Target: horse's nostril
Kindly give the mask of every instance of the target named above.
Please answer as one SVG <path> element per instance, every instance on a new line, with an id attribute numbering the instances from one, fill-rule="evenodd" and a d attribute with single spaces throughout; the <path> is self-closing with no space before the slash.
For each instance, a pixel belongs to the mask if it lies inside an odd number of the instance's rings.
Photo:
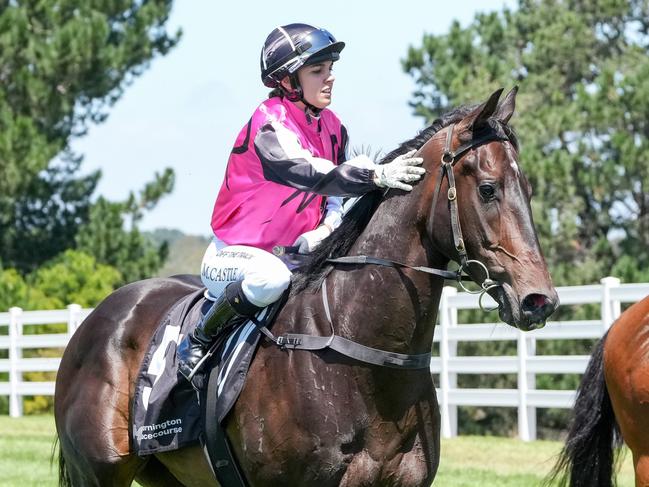
<path id="1" fill-rule="evenodd" d="M 551 302 L 545 295 L 539 294 L 530 294 L 525 297 L 522 303 L 522 307 L 523 311 L 528 312 L 534 312 L 542 308 Z"/>

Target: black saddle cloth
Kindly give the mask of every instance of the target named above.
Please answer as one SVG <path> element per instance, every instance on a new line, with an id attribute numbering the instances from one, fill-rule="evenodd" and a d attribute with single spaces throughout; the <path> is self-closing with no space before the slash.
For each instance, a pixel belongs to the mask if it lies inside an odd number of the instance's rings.
<path id="1" fill-rule="evenodd" d="M 183 337 L 192 332 L 199 321 L 202 313 L 212 304 L 203 297 L 204 289 L 200 289 L 186 296 L 174 305 L 158 326 L 141 366 L 136 382 L 132 416 L 133 420 L 132 431 L 133 449 L 140 456 L 173 450 L 199 442 L 204 426 L 198 394 L 186 380 L 178 374 L 176 350 Z M 259 341 L 260 333 L 254 323 L 247 321 L 230 329 L 227 336 L 218 341 L 222 344 L 211 361 L 205 364 L 206 368 L 218 367 L 218 381 L 216 411 L 219 423 L 223 420 L 237 399 L 246 379 L 248 369 Z M 258 318 L 262 323 L 268 310 L 263 310 Z"/>

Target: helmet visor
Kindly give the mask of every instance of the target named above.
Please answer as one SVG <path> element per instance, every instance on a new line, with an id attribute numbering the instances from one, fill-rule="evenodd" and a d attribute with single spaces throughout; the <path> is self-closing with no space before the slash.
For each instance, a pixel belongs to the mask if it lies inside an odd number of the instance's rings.
<path id="1" fill-rule="evenodd" d="M 338 60 L 340 51 L 345 47 L 345 42 L 338 42 L 332 34 L 323 29 L 318 29 L 309 33 L 301 39 L 297 41 L 294 51 L 276 63 L 276 66 L 270 67 L 268 71 L 275 71 L 276 69 L 285 68 L 290 75 L 298 69 L 305 64 L 312 64 L 327 59 Z M 323 55 L 322 59 L 313 62 L 309 62 L 311 57 L 316 55 L 320 58 L 319 54 Z"/>
<path id="2" fill-rule="evenodd" d="M 345 42 L 338 42 L 332 34 L 324 29 L 319 29 L 313 31 L 303 38 L 296 47 L 295 52 L 299 61 L 298 65 L 294 70 L 305 64 L 313 64 L 326 59 L 339 60 L 339 54 L 345 46 Z"/>

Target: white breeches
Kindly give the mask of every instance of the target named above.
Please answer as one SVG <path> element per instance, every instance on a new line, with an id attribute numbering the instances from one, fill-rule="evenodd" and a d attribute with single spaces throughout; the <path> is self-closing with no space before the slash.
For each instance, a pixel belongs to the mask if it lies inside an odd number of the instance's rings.
<path id="1" fill-rule="evenodd" d="M 201 269 L 201 278 L 210 295 L 215 298 L 221 295 L 227 285 L 232 282 L 242 280 L 242 291 L 251 303 L 260 307 L 264 307 L 276 301 L 288 287 L 290 282 L 291 272 L 279 258 L 264 250 L 250 246 L 236 245 L 228 246 L 218 239 L 214 238 L 206 250 L 203 259 Z"/>

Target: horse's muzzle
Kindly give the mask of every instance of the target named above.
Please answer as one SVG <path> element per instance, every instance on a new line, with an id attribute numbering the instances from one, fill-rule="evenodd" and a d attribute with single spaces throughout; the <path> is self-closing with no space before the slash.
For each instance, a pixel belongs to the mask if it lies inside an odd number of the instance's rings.
<path id="1" fill-rule="evenodd" d="M 523 319 L 523 324 L 519 328 L 526 331 L 542 328 L 545 324 L 547 319 L 557 308 L 559 304 L 558 296 L 554 293 L 551 297 L 544 294 L 536 293 L 530 293 L 521 302 L 521 311 Z"/>

